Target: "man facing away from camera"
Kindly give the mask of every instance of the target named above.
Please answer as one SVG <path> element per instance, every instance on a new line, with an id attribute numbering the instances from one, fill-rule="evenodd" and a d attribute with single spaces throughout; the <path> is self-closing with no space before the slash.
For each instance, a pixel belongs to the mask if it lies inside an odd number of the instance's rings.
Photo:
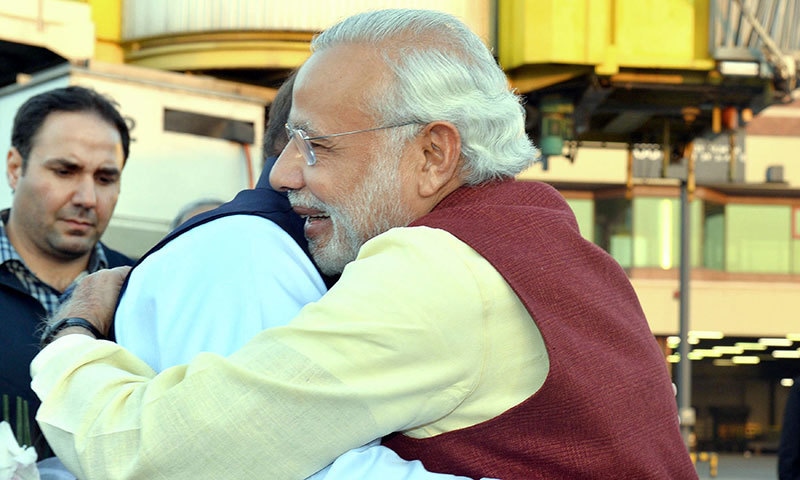
<path id="1" fill-rule="evenodd" d="M 82 328 L 61 331 L 33 362 L 34 388 L 43 401 L 37 419 L 64 462 L 82 472 L 81 478 L 107 477 L 112 471 L 147 477 L 158 473 L 175 478 L 236 475 L 243 478 L 303 478 L 341 454 L 378 437 L 405 459 L 418 459 L 431 471 L 508 479 L 557 478 L 698 478 L 679 433 L 676 408 L 666 365 L 625 273 L 609 255 L 582 238 L 568 205 L 553 188 L 540 183 L 513 180 L 537 155 L 524 131 L 523 112 L 503 73 L 479 38 L 452 16 L 431 11 L 387 10 L 355 15 L 325 31 L 312 42 L 313 53 L 297 74 L 287 130 L 291 140 L 273 167 L 270 180 L 275 189 L 286 191 L 295 211 L 306 218 L 305 233 L 313 259 L 325 274 L 343 273 L 337 283 L 318 301 L 305 306 L 288 325 L 265 330 L 228 358 L 201 354 L 187 365 L 170 368 L 158 375 L 132 354 Z M 82 316 L 105 334 L 126 268 L 89 276 L 53 319 Z"/>

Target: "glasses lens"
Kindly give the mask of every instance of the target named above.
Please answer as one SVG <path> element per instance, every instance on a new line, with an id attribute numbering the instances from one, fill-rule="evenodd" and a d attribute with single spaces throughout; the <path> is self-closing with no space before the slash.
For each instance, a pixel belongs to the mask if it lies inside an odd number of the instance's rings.
<path id="1" fill-rule="evenodd" d="M 300 129 L 293 129 L 286 123 L 285 128 L 290 141 L 294 140 L 296 147 L 302 155 L 306 161 L 307 165 L 312 166 L 317 162 L 311 146 L 307 140 L 304 132 Z"/>

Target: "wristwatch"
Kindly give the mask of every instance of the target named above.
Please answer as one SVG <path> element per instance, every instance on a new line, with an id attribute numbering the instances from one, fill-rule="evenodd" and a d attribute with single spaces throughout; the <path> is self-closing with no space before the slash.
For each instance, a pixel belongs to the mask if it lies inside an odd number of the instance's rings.
<path id="1" fill-rule="evenodd" d="M 90 322 L 84 318 L 78 317 L 67 317 L 47 325 L 42 334 L 40 347 L 43 348 L 47 345 L 52 342 L 54 338 L 60 331 L 70 327 L 79 327 L 84 329 L 91 333 L 96 339 L 105 339 L 106 337 Z"/>

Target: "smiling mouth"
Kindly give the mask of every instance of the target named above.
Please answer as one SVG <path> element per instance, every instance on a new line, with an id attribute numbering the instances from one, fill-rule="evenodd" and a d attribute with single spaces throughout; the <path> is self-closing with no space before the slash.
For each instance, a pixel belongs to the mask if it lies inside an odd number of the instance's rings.
<path id="1" fill-rule="evenodd" d="M 331 221 L 330 216 L 327 212 L 322 211 L 312 208 L 295 205 L 293 208 L 295 212 L 304 220 L 304 233 L 307 239 L 315 238 L 327 231 Z"/>
<path id="2" fill-rule="evenodd" d="M 296 214 L 302 218 L 307 221 L 311 221 L 325 219 L 331 216 L 325 212 L 318 210 L 314 208 L 306 207 L 298 205 L 293 205 L 292 207 Z"/>
<path id="3" fill-rule="evenodd" d="M 322 213 L 318 213 L 320 214 L 308 215 L 303 215 L 300 217 L 305 218 L 306 222 L 311 222 L 319 220 L 322 220 L 330 218 L 330 216 L 326 214 Z"/>
<path id="4" fill-rule="evenodd" d="M 309 214 L 301 216 L 304 220 L 304 232 L 306 237 L 310 239 L 319 235 L 324 231 L 331 220 L 329 215 L 322 213 L 318 213 L 314 214 Z"/>

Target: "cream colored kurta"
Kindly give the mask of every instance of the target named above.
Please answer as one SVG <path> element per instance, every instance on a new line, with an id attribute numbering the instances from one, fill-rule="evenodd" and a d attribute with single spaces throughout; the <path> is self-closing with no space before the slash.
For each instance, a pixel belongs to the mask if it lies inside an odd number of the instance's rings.
<path id="1" fill-rule="evenodd" d="M 469 247 L 445 231 L 425 227 L 396 228 L 365 243 L 357 260 L 347 267 L 339 282 L 320 301 L 307 305 L 289 325 L 266 330 L 228 358 L 201 353 L 189 365 L 169 368 L 157 376 L 146 364 L 116 344 L 79 335 L 64 336 L 43 350 L 32 363 L 33 386 L 43 403 L 36 417 L 61 460 L 84 480 L 119 478 L 304 478 L 331 462 L 339 454 L 396 430 L 421 438 L 488 420 L 527 398 L 542 385 L 549 366 L 542 339 L 530 316 L 497 271 Z M 236 318 L 220 318 L 235 328 Z"/>

